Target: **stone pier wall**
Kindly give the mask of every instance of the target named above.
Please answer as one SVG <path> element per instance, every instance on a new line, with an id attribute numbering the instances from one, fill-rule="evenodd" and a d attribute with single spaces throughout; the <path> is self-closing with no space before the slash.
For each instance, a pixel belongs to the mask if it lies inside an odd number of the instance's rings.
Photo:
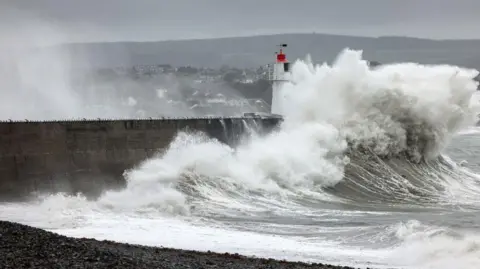
<path id="1" fill-rule="evenodd" d="M 240 118 L 164 119 L 128 120 L 90 120 L 34 122 L 0 122 L 0 200 L 23 199 L 32 193 L 45 192 L 60 192 L 76 193 L 80 192 L 89 196 L 98 196 L 104 189 L 122 187 L 126 183 L 122 175 L 125 170 L 132 168 L 155 153 L 166 148 L 178 132 L 186 130 L 203 132 L 210 136 L 230 145 L 236 145 L 248 128 L 260 127 L 260 132 L 268 132 L 277 126 L 281 119 L 272 117 L 265 118 L 255 117 Z"/>

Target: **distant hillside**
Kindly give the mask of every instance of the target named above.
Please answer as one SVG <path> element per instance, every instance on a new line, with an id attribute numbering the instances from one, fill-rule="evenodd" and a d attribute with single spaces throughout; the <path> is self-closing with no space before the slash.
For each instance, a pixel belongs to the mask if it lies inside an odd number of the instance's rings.
<path id="1" fill-rule="evenodd" d="M 271 62 L 274 56 L 275 46 L 282 43 L 288 43 L 287 53 L 290 59 L 303 58 L 310 53 L 315 62 L 331 61 L 344 48 L 360 49 L 364 51 L 364 57 L 369 60 L 387 63 L 398 61 L 412 61 L 424 63 L 447 63 L 480 69 L 480 40 L 433 40 L 403 37 L 381 37 L 377 38 L 316 34 L 281 34 L 247 37 L 153 42 L 127 42 L 70 44 L 61 46 L 63 51 L 70 53 L 72 62 L 81 65 L 91 65 L 95 67 L 106 67 L 145 64 L 171 64 L 175 66 L 216 67 L 227 65 L 234 67 L 257 67 Z"/>

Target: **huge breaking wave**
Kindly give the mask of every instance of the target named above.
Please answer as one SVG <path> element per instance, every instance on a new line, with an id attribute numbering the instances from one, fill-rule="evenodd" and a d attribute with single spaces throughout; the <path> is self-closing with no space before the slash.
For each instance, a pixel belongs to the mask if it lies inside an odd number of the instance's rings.
<path id="1" fill-rule="evenodd" d="M 185 205 L 200 197 L 210 200 L 214 191 L 217 198 L 220 194 L 229 199 L 235 193 L 246 193 L 307 194 L 322 198 L 374 201 L 410 202 L 414 199 L 419 199 L 423 202 L 452 202 L 452 189 L 446 186 L 451 178 L 472 178 L 472 174 L 458 168 L 441 154 L 453 135 L 464 127 L 472 124 L 476 114 L 476 107 L 471 104 L 470 100 L 478 85 L 473 79 L 479 71 L 450 66 L 429 66 L 410 63 L 393 64 L 370 68 L 367 62 L 361 59 L 361 52 L 346 49 L 331 66 L 326 64 L 314 66 L 309 60 L 296 62 L 292 71 L 291 82 L 283 87 L 285 97 L 285 119 L 278 131 L 261 137 L 254 135 L 243 144 L 233 149 L 201 134 L 180 133 L 167 150 L 125 174 L 130 186 L 123 192 L 108 193 L 103 199 L 121 198 L 125 195 L 143 195 L 141 202 L 173 206 L 183 212 L 188 209 Z M 171 197 L 166 201 L 158 201 L 158 192 L 168 192 L 161 197 Z M 465 199 L 465 193 L 460 191 L 458 199 Z M 464 191 L 471 190 L 470 184 Z"/>
<path id="2" fill-rule="evenodd" d="M 470 101 L 478 86 L 473 78 L 478 75 L 478 71 L 448 65 L 432 66 L 409 63 L 390 64 L 372 68 L 363 60 L 361 51 L 345 49 L 332 64 L 315 65 L 308 59 L 294 63 L 289 83 L 283 86 L 285 115 L 284 121 L 278 130 L 263 136 L 253 133 L 243 144 L 233 148 L 198 133 L 180 133 L 166 150 L 125 173 L 128 184 L 122 191 L 107 191 L 97 201 L 89 202 L 81 197 L 50 196 L 41 202 L 51 206 L 60 200 L 79 199 L 97 210 L 127 214 L 196 216 L 206 221 L 239 220 L 281 220 L 288 223 L 301 222 L 302 217 L 322 218 L 326 225 L 338 225 L 343 210 L 377 212 L 407 211 L 411 210 L 476 209 L 480 206 L 480 186 L 477 175 L 458 165 L 442 153 L 454 134 L 474 121 L 478 109 Z M 445 231 L 433 234 L 431 226 L 415 221 L 406 222 L 380 226 L 383 232 L 376 235 L 369 233 L 364 235 L 383 242 L 383 237 L 396 238 L 404 251 L 414 251 L 414 246 L 429 241 L 431 237 L 450 242 L 446 252 L 454 250 L 465 256 L 471 264 L 478 265 L 476 258 L 480 253 L 476 248 L 459 248 L 464 237 L 452 236 Z M 422 250 L 426 254 L 411 264 L 419 263 L 440 250 L 427 248 Z M 480 241 L 471 237 L 465 243 L 480 245 Z"/>

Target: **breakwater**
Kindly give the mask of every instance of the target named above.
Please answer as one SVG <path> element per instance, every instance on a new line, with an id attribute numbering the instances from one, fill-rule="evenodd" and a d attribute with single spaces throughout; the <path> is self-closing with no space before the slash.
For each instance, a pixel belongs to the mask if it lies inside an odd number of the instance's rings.
<path id="1" fill-rule="evenodd" d="M 275 128 L 282 119 L 278 117 L 269 117 L 251 116 L 249 117 L 165 119 L 105 120 L 19 121 L 14 122 L 8 121 L 0 122 L 0 200 L 24 199 L 33 193 L 52 192 L 82 193 L 88 196 L 98 196 L 104 189 L 121 188 L 126 184 L 122 174 L 125 170 L 133 167 L 154 154 L 166 148 L 179 131 L 200 131 L 224 143 L 234 146 L 253 127 L 259 132 L 268 132 Z"/>

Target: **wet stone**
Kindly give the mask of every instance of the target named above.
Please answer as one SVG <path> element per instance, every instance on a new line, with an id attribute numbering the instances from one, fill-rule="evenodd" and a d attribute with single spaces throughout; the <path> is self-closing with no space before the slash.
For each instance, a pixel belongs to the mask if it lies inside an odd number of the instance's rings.
<path id="1" fill-rule="evenodd" d="M 184 269 L 203 268 L 207 269 L 216 268 L 242 269 L 275 268 L 281 269 L 292 268 L 298 269 L 309 268 L 354 269 L 349 267 L 281 261 L 270 259 L 251 258 L 238 254 L 190 251 L 175 249 L 149 247 L 83 238 L 70 238 L 40 229 L 5 221 L 0 221 L 0 268 L 8 269 L 37 268 L 59 268 L 133 268 L 138 269 L 147 268 Z"/>

